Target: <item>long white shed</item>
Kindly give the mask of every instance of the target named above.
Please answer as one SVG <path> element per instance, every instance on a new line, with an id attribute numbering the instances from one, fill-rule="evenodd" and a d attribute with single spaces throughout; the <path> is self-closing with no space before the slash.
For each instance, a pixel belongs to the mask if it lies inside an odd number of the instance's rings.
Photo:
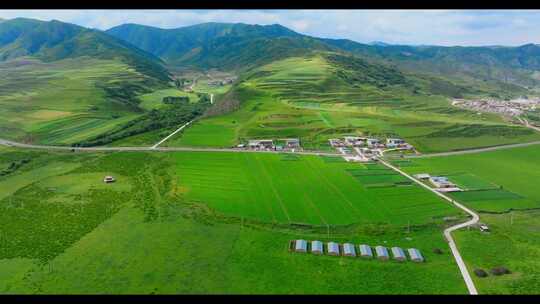
<path id="1" fill-rule="evenodd" d="M 393 247 L 391 248 L 392 254 L 395 260 L 400 261 L 405 261 L 406 259 L 406 257 L 404 251 L 399 247 Z"/>
<path id="2" fill-rule="evenodd" d="M 345 243 L 343 246 L 343 248 L 344 256 L 348 256 L 355 257 L 356 255 L 355 246 L 353 244 L 349 243 Z"/>
<path id="3" fill-rule="evenodd" d="M 307 241 L 305 240 L 296 240 L 295 243 L 295 251 L 298 252 L 304 253 L 307 252 Z"/>
<path id="4" fill-rule="evenodd" d="M 424 260 L 424 259 L 421 253 L 418 249 L 414 248 L 409 248 L 408 251 L 410 257 L 412 261 L 417 262 L 423 262 Z"/>
<path id="5" fill-rule="evenodd" d="M 327 242 L 327 253 L 330 255 L 338 256 L 340 253 L 339 247 L 338 243 L 333 242 L 329 242 L 328 244 Z"/>
<path id="6" fill-rule="evenodd" d="M 311 253 L 316 254 L 323 254 L 323 243 L 320 241 L 312 241 L 311 244 Z"/>
<path id="7" fill-rule="evenodd" d="M 362 245 L 359 245 L 360 252 L 360 256 L 363 257 L 368 258 L 372 258 L 373 256 L 372 250 L 370 246 L 364 244 L 360 244 Z"/>
<path id="8" fill-rule="evenodd" d="M 382 260 L 388 260 L 389 258 L 389 256 L 387 248 L 382 246 L 376 246 L 375 250 L 376 250 L 377 257 Z"/>

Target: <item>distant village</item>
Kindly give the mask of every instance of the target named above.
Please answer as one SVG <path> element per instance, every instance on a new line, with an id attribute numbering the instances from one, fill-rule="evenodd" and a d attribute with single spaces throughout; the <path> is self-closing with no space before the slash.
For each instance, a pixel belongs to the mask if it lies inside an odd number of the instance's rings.
<path id="1" fill-rule="evenodd" d="M 231 84 L 238 78 L 234 76 L 230 76 L 223 79 L 215 79 L 208 82 L 209 87 L 210 86 L 217 87 L 226 85 Z"/>
<path id="2" fill-rule="evenodd" d="M 491 99 L 465 100 L 466 99 L 453 99 L 452 105 L 462 108 L 476 111 L 479 113 L 496 113 L 508 118 L 513 118 L 522 115 L 526 112 L 531 111 L 535 111 L 536 109 L 540 109 L 540 98 L 533 98 L 531 99 L 523 97 L 507 101 Z"/>

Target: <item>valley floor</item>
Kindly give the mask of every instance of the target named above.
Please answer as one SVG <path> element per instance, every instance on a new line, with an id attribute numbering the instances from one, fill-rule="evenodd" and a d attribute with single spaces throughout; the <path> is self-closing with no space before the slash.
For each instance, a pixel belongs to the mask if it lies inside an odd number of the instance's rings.
<path id="1" fill-rule="evenodd" d="M 347 170 L 353 165 L 314 156 L 289 159 L 285 156 L 190 152 L 178 152 L 162 154 L 138 152 L 88 153 L 24 151 L 1 147 L 0 168 L 7 168 L 15 161 L 17 169 L 0 178 L 0 227 L 4 244 L 0 250 L 0 292 L 5 293 L 362 293 L 465 293 L 466 289 L 441 233 L 446 223 L 441 216 L 460 216 L 458 211 L 427 193 L 412 191 L 418 202 L 412 205 L 401 199 L 414 188 L 392 186 L 395 178 L 386 179 L 386 189 L 395 188 L 395 195 L 382 196 L 381 200 L 365 199 L 383 190 L 369 187 L 375 182 L 373 175 L 350 175 Z M 368 261 L 356 258 L 304 255 L 287 252 L 289 240 L 298 238 L 419 248 L 426 258 L 426 263 Z M 272 220 L 274 206 L 277 213 L 284 206 L 292 218 L 289 222 L 283 212 Z M 307 169 L 314 169 L 312 177 L 306 180 L 296 175 Z M 106 175 L 114 175 L 116 183 L 104 184 L 101 179 Z M 356 168 L 362 172 L 383 170 L 376 167 Z M 443 254 L 433 254 L 433 248 L 443 248 Z M 332 176 L 333 181 L 321 179 L 321 175 Z M 311 185 L 316 193 L 303 192 Z M 272 187 L 256 187 L 259 182 Z M 272 205 L 281 199 L 282 207 Z M 348 208 L 346 200 L 353 200 Z M 321 225 L 323 218 L 329 225 Z M 192 170 L 197 165 L 202 171 Z"/>

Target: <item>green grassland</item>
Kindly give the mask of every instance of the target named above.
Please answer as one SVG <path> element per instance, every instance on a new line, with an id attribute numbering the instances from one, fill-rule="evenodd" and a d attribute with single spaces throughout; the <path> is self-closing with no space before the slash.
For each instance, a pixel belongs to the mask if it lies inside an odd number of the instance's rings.
<path id="1" fill-rule="evenodd" d="M 503 266 L 509 269 L 512 273 L 501 276 L 490 275 L 485 278 L 479 278 L 473 275 L 474 282 L 481 293 L 498 294 L 538 294 L 538 280 L 540 276 L 540 264 L 537 257 L 540 253 L 540 240 L 538 236 L 540 229 L 540 213 L 537 209 L 529 211 L 516 211 L 505 214 L 481 214 L 481 221 L 489 225 L 491 233 L 482 233 L 477 230 L 465 230 L 456 232 L 455 237 L 463 257 L 471 271 L 478 268 L 488 271 L 493 268 Z"/>
<path id="2" fill-rule="evenodd" d="M 379 223 L 408 224 L 407 222 L 418 224 L 439 220 L 444 216 L 450 214 L 459 214 L 456 209 L 440 201 L 437 197 L 415 185 L 395 185 L 403 179 L 398 175 L 393 175 L 385 170 L 369 170 L 358 164 L 342 162 L 327 162 L 316 156 L 303 156 L 294 161 L 281 155 L 234 153 L 213 153 L 175 154 L 178 173 L 180 177 L 180 186 L 188 199 L 192 201 L 203 202 L 225 214 L 248 217 L 276 223 L 300 223 L 320 225 L 326 224 Z M 350 173 L 353 169 L 355 174 L 364 173 L 364 180 Z M 369 171 L 385 171 L 387 175 L 378 175 Z M 378 183 L 378 187 L 371 187 Z"/>
<path id="3" fill-rule="evenodd" d="M 537 185 L 540 178 L 540 147 L 535 146 L 465 155 L 420 159 L 413 159 L 414 166 L 402 167 L 406 171 L 412 173 L 426 172 L 436 174 L 448 174 L 449 178 L 468 188 L 492 189 L 483 191 L 475 190 L 452 194 L 456 199 L 479 212 L 481 222 L 490 226 L 490 233 L 482 233 L 476 229 L 456 231 L 455 235 L 457 244 L 470 271 L 479 268 L 488 271 L 493 268 L 503 266 L 509 269 L 512 273 L 501 276 L 490 275 L 486 278 L 473 277 L 480 293 L 501 294 L 534 294 L 538 292 L 537 283 L 540 276 L 540 265 L 537 258 L 540 253 L 540 240 L 537 235 L 540 230 L 539 212 L 540 204 L 540 192 Z M 500 188 L 493 189 L 494 185 Z"/>
<path id="4" fill-rule="evenodd" d="M 307 149 L 328 149 L 327 139 L 348 134 L 365 134 L 377 136 L 401 136 L 422 152 L 432 152 L 464 149 L 536 140 L 540 139 L 540 134 L 526 128 L 509 125 L 497 116 L 488 114 L 477 115 L 476 113 L 452 107 L 442 93 L 415 78 L 405 78 L 400 74 L 387 70 L 378 71 L 371 66 L 364 71 L 359 67 L 350 67 L 334 62 L 331 56 L 324 53 L 312 56 L 288 58 L 259 67 L 244 77 L 233 89 L 241 103 L 240 109 L 229 114 L 204 119 L 170 140 L 170 146 L 230 146 L 250 138 L 262 138 L 299 137 Z M 229 129 L 204 136 L 206 130 Z M 417 87 L 416 93 L 411 92 L 411 87 Z"/>
<path id="5" fill-rule="evenodd" d="M 146 94 L 142 95 L 139 97 L 142 102 L 138 105 L 142 108 L 146 110 L 158 109 L 166 107 L 168 105 L 162 102 L 164 97 L 170 97 L 168 96 L 179 97 L 184 96 L 189 98 L 190 102 L 197 102 L 199 98 L 195 93 L 191 93 L 185 92 L 181 90 L 173 88 L 159 90 Z"/>
<path id="6" fill-rule="evenodd" d="M 109 96 L 105 88 L 112 90 L 118 95 L 123 88 L 128 88 L 134 93 L 148 91 L 153 87 L 145 76 L 136 71 L 128 65 L 119 61 L 78 58 L 46 63 L 24 59 L 1 63 L 0 70 L 3 76 L 0 80 L 0 128 L 3 138 L 47 144 L 72 144 L 114 129 L 138 117 L 142 112 L 134 105 L 124 102 L 120 99 Z"/>
<path id="7" fill-rule="evenodd" d="M 354 198 L 344 190 L 366 194 L 380 189 L 366 189 L 344 169 L 353 165 L 327 158 L 272 155 L 243 155 L 231 153 L 60 153 L 24 152 L 0 147 L 0 168 L 8 167 L 11 162 L 32 159 L 8 175 L 0 177 L 0 244 L 0 293 L 79 293 L 169 294 L 176 293 L 352 293 L 358 294 L 387 293 L 423 294 L 428 293 L 466 293 L 465 286 L 441 233 L 444 223 L 430 219 L 436 215 L 454 215 L 458 212 L 428 193 L 393 189 L 378 202 L 356 197 L 354 203 L 355 211 L 342 200 Z M 293 254 L 287 251 L 289 240 L 298 238 L 328 240 L 419 248 L 427 259 L 425 264 L 370 261 L 351 258 Z M 274 208 L 277 216 L 281 207 L 274 205 L 278 195 L 292 217 L 300 222 L 321 223 L 306 203 L 311 200 L 334 226 L 292 225 L 285 221 L 267 221 L 267 208 Z M 315 172 L 306 179 L 319 187 L 313 195 L 304 189 L 308 183 L 300 178 L 307 168 Z M 403 195 L 421 200 L 424 204 L 408 205 L 420 213 L 404 209 Z M 404 217 L 411 215 L 411 227 L 393 215 L 393 209 Z M 118 178 L 115 184 L 103 184 L 101 178 L 110 174 Z M 222 202 L 214 201 L 227 193 L 234 199 Z M 338 210 L 347 208 L 359 218 L 355 219 Z M 443 255 L 433 254 L 433 248 L 443 248 Z M 365 171 L 383 171 L 376 166 L 371 167 Z M 234 191 L 247 186 L 246 192 Z M 262 182 L 272 186 L 261 188 Z"/>

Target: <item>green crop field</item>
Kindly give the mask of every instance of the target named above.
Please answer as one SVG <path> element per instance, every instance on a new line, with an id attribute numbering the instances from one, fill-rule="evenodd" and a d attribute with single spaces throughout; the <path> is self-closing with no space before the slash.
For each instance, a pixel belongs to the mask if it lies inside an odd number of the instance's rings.
<path id="1" fill-rule="evenodd" d="M 366 134 L 376 136 L 398 136 L 404 138 L 422 152 L 436 152 L 499 145 L 540 139 L 540 134 L 529 129 L 510 125 L 495 115 L 489 114 L 478 115 L 474 112 L 462 110 L 451 106 L 447 98 L 436 95 L 412 95 L 406 91 L 406 86 L 392 85 L 383 89 L 366 84 L 350 84 L 336 76 L 343 70 L 328 61 L 324 55 L 316 55 L 309 57 L 296 57 L 274 62 L 260 67 L 233 89 L 242 103 L 239 110 L 217 117 L 205 118 L 170 141 L 169 146 L 231 146 L 251 138 L 299 137 L 306 149 L 328 150 L 328 139 L 349 134 Z M 222 129 L 218 132 L 211 131 Z"/>
<path id="2" fill-rule="evenodd" d="M 480 293 L 503 294 L 534 294 L 538 292 L 537 282 L 540 275 L 540 267 L 537 257 L 540 253 L 540 240 L 537 235 L 540 230 L 539 212 L 540 204 L 540 190 L 537 185 L 540 178 L 540 145 L 526 147 L 464 155 L 419 159 L 411 160 L 417 165 L 403 168 L 410 173 L 424 173 L 449 174 L 450 179 L 459 176 L 456 180 L 470 187 L 486 188 L 495 185 L 503 188 L 479 191 L 468 191 L 452 194 L 453 197 L 479 212 L 481 222 L 489 225 L 490 233 L 482 233 L 476 229 L 456 231 L 456 242 L 470 271 L 479 268 L 489 272 L 493 267 L 507 267 L 512 273 L 499 276 L 491 274 L 484 279 L 471 274 Z"/>
<path id="3" fill-rule="evenodd" d="M 0 147 L 0 170 L 7 168 L 14 162 L 21 165 L 0 178 L 0 293 L 81 294 L 95 293 L 152 294 L 193 293 L 319 293 L 384 294 L 466 293 L 464 283 L 442 236 L 443 222 L 430 220 L 435 215 L 451 215 L 459 212 L 421 189 L 367 190 L 344 170 L 352 164 L 324 160 L 318 157 L 298 157 L 287 155 L 257 155 L 234 153 L 63 153 L 25 152 Z M 368 261 L 356 258 L 304 255 L 287 252 L 289 240 L 298 239 L 362 243 L 420 248 L 427 263 Z M 353 225 L 309 226 L 288 224 L 275 200 L 281 200 L 292 218 L 298 221 L 320 223 L 309 203 L 317 204 L 327 221 L 337 224 L 358 223 Z M 267 210 L 273 208 L 284 222 L 271 222 Z M 114 175 L 118 180 L 106 185 L 101 181 L 104 175 Z M 412 197 L 423 202 L 404 206 Z M 443 248 L 443 254 L 432 253 L 433 248 Z M 214 201 L 228 193 L 230 200 Z M 402 219 L 411 218 L 410 230 Z M 354 209 L 345 202 L 353 199 Z M 374 196 L 381 196 L 380 200 L 370 201 Z M 368 197 L 355 197 L 359 192 Z M 349 214 L 359 215 L 357 220 Z"/>
<path id="4" fill-rule="evenodd" d="M 180 186 L 189 200 L 203 202 L 216 209 L 227 214 L 259 219 L 264 221 L 281 223 L 340 224 L 384 222 L 394 224 L 425 223 L 449 214 L 459 213 L 456 209 L 415 185 L 397 186 L 392 183 L 402 182 L 404 178 L 398 175 L 381 175 L 382 179 L 366 180 L 354 176 L 346 170 L 369 171 L 358 164 L 339 162 L 328 162 L 316 156 L 303 156 L 293 161 L 281 155 L 241 153 L 210 153 L 175 154 Z M 370 188 L 375 183 L 386 183 L 384 189 Z M 374 176 L 365 175 L 369 178 Z"/>
<path id="5" fill-rule="evenodd" d="M 480 178 L 473 174 L 469 173 L 459 173 L 457 174 L 453 174 L 449 176 L 448 175 L 449 179 L 461 188 L 467 190 L 484 190 L 498 188 L 498 186 L 494 184 Z"/>
<path id="6" fill-rule="evenodd" d="M 451 180 L 457 176 L 456 183 L 464 183 L 465 188 L 479 189 L 493 189 L 485 191 L 470 191 L 452 194 L 456 198 L 478 210 L 497 212 L 520 209 L 536 208 L 540 207 L 540 192 L 535 185 L 540 178 L 540 146 L 535 146 L 526 147 L 474 154 L 432 158 L 418 159 L 411 160 L 417 165 L 403 168 L 406 172 L 415 173 L 447 174 Z"/>
<path id="7" fill-rule="evenodd" d="M 47 144 L 72 144 L 111 130 L 141 115 L 126 105 L 108 98 L 101 86 L 116 87 L 119 83 L 144 86 L 145 76 L 135 71 L 129 66 L 118 61 L 89 59 L 65 60 L 49 63 L 20 59 L 19 61 L 0 64 L 0 72 L 3 76 L 0 80 L 0 129 L 3 138 Z"/>

